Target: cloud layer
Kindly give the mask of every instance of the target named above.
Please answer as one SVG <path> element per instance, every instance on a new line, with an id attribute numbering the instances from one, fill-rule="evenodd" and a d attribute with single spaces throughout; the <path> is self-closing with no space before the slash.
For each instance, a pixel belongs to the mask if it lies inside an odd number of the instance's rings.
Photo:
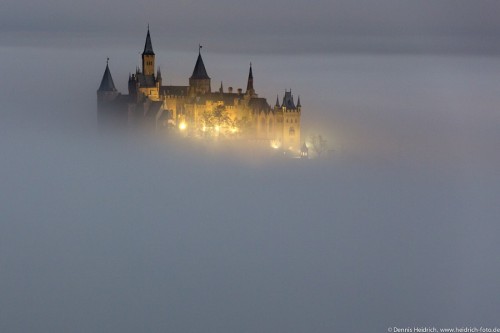
<path id="1" fill-rule="evenodd" d="M 316 1 L 311 3 L 303 1 L 255 1 L 238 3 L 222 0 L 213 2 L 191 1 L 162 2 L 158 1 L 135 2 L 131 1 L 109 1 L 104 4 L 97 1 L 70 3 L 63 1 L 52 1 L 51 3 L 8 1 L 0 15 L 0 31 L 6 43 L 27 45 L 42 39 L 54 45 L 66 45 L 75 43 L 94 44 L 124 43 L 128 44 L 132 37 L 143 36 L 146 24 L 150 23 L 156 36 L 162 36 L 172 50 L 190 50 L 201 41 L 211 44 L 222 53 L 235 52 L 270 53 L 380 52 L 417 53 L 466 53 L 481 54 L 498 53 L 499 47 L 495 40 L 500 32 L 500 27 L 496 15 L 500 9 L 497 1 L 391 1 Z"/>

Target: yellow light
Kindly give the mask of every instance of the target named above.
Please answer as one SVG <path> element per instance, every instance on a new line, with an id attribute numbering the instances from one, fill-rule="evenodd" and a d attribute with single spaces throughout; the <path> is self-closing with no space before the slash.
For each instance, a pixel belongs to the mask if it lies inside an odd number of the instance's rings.
<path id="1" fill-rule="evenodd" d="M 239 130 L 235 127 L 232 127 L 230 130 L 232 134 L 233 132 L 233 134 L 237 132 Z"/>
<path id="2" fill-rule="evenodd" d="M 218 133 L 220 131 L 220 127 L 221 126 L 217 125 L 216 124 L 215 129 Z"/>
<path id="3" fill-rule="evenodd" d="M 281 146 L 281 144 L 279 140 L 272 140 L 270 145 L 272 145 L 270 146 L 274 149 L 279 149 Z"/>
<path id="4" fill-rule="evenodd" d="M 185 130 L 187 128 L 187 124 L 185 122 L 181 122 L 179 125 L 179 129 L 181 130 Z"/>

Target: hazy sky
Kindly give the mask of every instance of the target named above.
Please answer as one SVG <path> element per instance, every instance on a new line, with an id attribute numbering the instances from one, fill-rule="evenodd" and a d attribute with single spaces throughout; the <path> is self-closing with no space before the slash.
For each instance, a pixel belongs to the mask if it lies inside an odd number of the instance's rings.
<path id="1" fill-rule="evenodd" d="M 0 332 L 320 332 L 387 332 L 388 327 L 438 326 L 449 327 L 500 325 L 499 205 L 500 191 L 500 42 L 500 1 L 249 1 L 238 3 L 231 1 L 24 1 L 3 0 L 0 4 L 0 179 Z M 250 151 L 163 137 L 150 141 L 133 135 L 109 141 L 96 135 L 96 93 L 108 56 L 116 87 L 125 94 L 128 74 L 138 66 L 148 23 L 165 84 L 186 85 L 197 57 L 198 43 L 203 43 L 203 57 L 214 88 L 223 79 L 225 87 L 244 87 L 251 60 L 256 91 L 271 102 L 287 88 L 301 96 L 303 135 L 323 133 L 334 152 L 331 160 L 287 161 Z"/>
<path id="2" fill-rule="evenodd" d="M 0 14 L 0 32 L 5 44 L 28 45 L 32 43 L 64 45 L 83 45 L 110 44 L 110 38 L 116 43 L 127 43 L 137 36 L 142 36 L 146 25 L 150 23 L 156 36 L 160 35 L 172 50 L 191 50 L 200 41 L 211 45 L 213 51 L 228 52 L 329 52 L 434 52 L 497 53 L 500 49 L 496 40 L 500 31 L 498 16 L 500 5 L 498 1 L 434 0 L 411 1 L 403 0 L 357 1 L 321 0 L 313 1 L 261 0 L 234 2 L 225 0 L 207 1 L 186 0 L 182 1 L 163 1 L 151 0 L 138 2 L 130 0 L 104 2 L 95 0 L 72 2 L 62 0 L 32 1 L 19 1 L 7 0 L 2 2 Z"/>

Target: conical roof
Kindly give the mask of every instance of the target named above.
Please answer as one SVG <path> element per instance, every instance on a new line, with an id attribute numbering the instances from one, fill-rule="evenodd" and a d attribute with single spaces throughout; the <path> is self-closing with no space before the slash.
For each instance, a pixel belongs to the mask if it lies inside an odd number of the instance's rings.
<path id="1" fill-rule="evenodd" d="M 144 50 L 142 54 L 143 55 L 155 55 L 154 51 L 153 50 L 150 34 L 149 27 L 148 28 L 147 35 Z"/>
<path id="2" fill-rule="evenodd" d="M 192 75 L 190 79 L 210 79 L 210 78 L 207 73 L 201 55 L 201 53 L 199 53 L 194 69 Z"/>
<path id="3" fill-rule="evenodd" d="M 101 83 L 99 87 L 98 91 L 103 91 L 101 92 L 108 91 L 115 92 L 116 90 L 111 74 L 109 69 L 109 65 L 107 63 L 105 71 L 102 78 Z"/>
<path id="4" fill-rule="evenodd" d="M 252 91 L 254 90 L 253 85 L 253 76 L 252 69 L 252 65 L 250 62 L 250 66 L 249 73 L 247 83 L 247 92 L 252 90 Z"/>

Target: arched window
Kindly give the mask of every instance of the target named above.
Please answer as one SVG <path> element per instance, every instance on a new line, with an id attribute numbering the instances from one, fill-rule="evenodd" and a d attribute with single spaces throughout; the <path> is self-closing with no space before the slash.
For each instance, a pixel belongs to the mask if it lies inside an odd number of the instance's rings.
<path id="1" fill-rule="evenodd" d="M 294 127 L 290 127 L 289 130 L 289 134 L 290 136 L 294 136 L 295 135 L 295 131 Z"/>

